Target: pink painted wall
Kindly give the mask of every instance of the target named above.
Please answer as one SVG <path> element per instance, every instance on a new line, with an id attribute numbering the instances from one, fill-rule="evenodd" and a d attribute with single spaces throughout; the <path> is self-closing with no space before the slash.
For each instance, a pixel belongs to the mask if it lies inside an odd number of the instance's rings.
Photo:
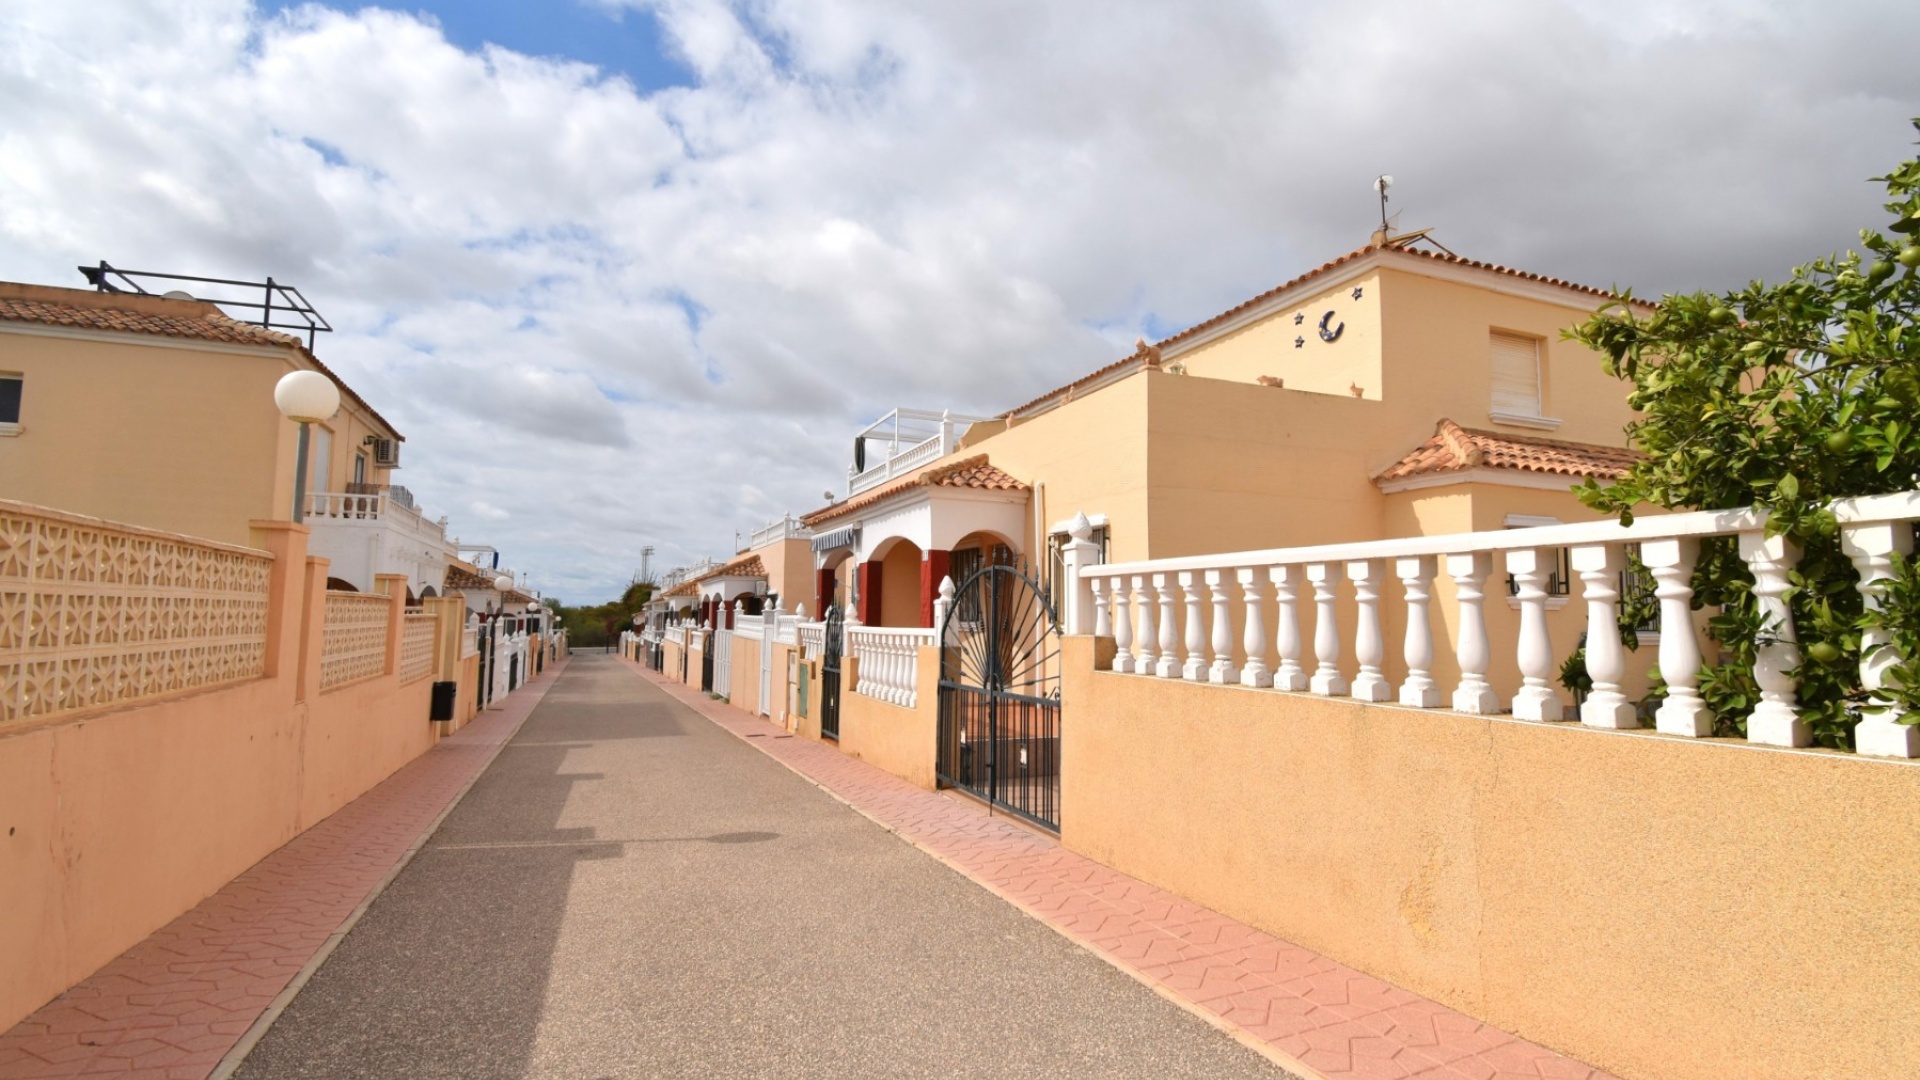
<path id="1" fill-rule="evenodd" d="M 324 608 L 325 561 L 306 557 L 306 529 L 285 523 L 263 523 L 254 540 L 277 557 L 270 603 L 267 677 L 127 708 L 106 709 L 0 733 L 0 912 L 0 1030 L 11 1025 L 208 896 L 272 851 L 375 785 L 429 748 L 436 736 L 428 719 L 430 684 L 443 673 L 401 686 L 391 650 L 387 674 L 319 693 L 319 624 L 307 616 Z"/>

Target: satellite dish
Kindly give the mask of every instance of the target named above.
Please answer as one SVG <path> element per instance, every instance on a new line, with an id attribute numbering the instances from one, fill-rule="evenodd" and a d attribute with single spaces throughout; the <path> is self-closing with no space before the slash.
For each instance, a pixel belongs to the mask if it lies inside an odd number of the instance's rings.
<path id="1" fill-rule="evenodd" d="M 163 298 L 178 300 L 192 301 L 197 299 L 193 295 L 183 290 L 171 290 L 163 294 Z"/>
<path id="2" fill-rule="evenodd" d="M 1383 174 L 1377 177 L 1373 185 L 1374 189 L 1383 196 L 1389 188 L 1390 189 L 1394 182 L 1392 176 Z"/>

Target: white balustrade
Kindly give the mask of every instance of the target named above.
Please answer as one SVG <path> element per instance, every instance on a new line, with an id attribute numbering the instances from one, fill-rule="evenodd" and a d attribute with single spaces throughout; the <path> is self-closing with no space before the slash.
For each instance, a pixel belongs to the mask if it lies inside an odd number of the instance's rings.
<path id="1" fill-rule="evenodd" d="M 1566 547 L 1585 602 L 1586 670 L 1593 684 L 1576 716 L 1584 726 L 1637 729 L 1640 713 L 1626 695 L 1627 661 L 1620 639 L 1621 577 L 1629 545 L 1638 545 L 1659 603 L 1658 666 L 1666 693 L 1653 717 L 1661 733 L 1703 738 L 1715 721 L 1700 692 L 1702 661 L 1691 582 L 1702 537 L 1733 537 L 1755 580 L 1754 593 L 1768 628 L 1752 672 L 1762 696 L 1746 722 L 1749 742 L 1805 747 L 1812 735 L 1799 713 L 1793 674 L 1802 657 L 1784 592 L 1799 554 L 1784 538 L 1766 536 L 1766 511 L 1745 509 L 1641 517 L 1629 526 L 1609 521 L 1088 566 L 1078 571 L 1097 607 L 1094 630 L 1114 635 L 1114 671 L 1353 698 L 1487 715 L 1511 699 L 1514 717 L 1543 723 L 1573 718 L 1556 682 L 1570 641 L 1555 642 L 1549 629 L 1547 588 L 1560 550 Z M 1867 608 L 1878 611 L 1896 556 L 1912 551 L 1920 492 L 1845 500 L 1832 505 Z M 1920 728 L 1906 725 L 1887 690 L 1899 657 L 1884 629 L 1862 635 L 1861 684 L 1872 694 L 1854 734 L 1860 753 L 1920 758 Z M 1519 670 L 1519 685 L 1496 689 L 1485 594 L 1496 562 L 1514 578 L 1519 626 L 1504 631 L 1499 646 Z M 1434 580 L 1444 572 L 1454 595 L 1445 601 L 1459 673 L 1450 693 L 1434 679 Z M 1395 696 L 1386 682 L 1383 605 L 1399 601 L 1406 615 L 1401 652 L 1406 674 Z M 1311 585 L 1316 612 L 1309 677 L 1300 623 L 1303 585 Z M 1337 602 L 1342 577 L 1353 580 L 1356 617 L 1350 638 L 1338 624 Z M 1231 584 L 1240 586 L 1242 663 L 1235 665 Z M 1359 670 L 1350 687 L 1339 667 L 1349 640 Z M 1381 587 L 1389 571 L 1402 585 L 1397 598 Z M 1271 603 L 1261 587 L 1263 579 L 1273 585 Z"/>
<path id="2" fill-rule="evenodd" d="M 1136 674 L 1157 674 L 1157 655 L 1155 651 L 1158 639 L 1155 615 L 1156 607 L 1150 575 L 1133 576 L 1132 583 L 1138 622 L 1135 636 L 1137 644 L 1134 654 L 1134 670 Z"/>
<path id="3" fill-rule="evenodd" d="M 1505 552 L 1506 570 L 1515 579 L 1520 610 L 1517 657 L 1523 683 L 1513 699 L 1512 712 L 1517 719 L 1540 721 L 1562 720 L 1563 705 L 1550 683 L 1557 666 L 1546 618 L 1547 585 L 1552 571 L 1554 555 L 1550 549 L 1524 548 Z"/>
<path id="4" fill-rule="evenodd" d="M 919 649 L 936 644 L 938 631 L 934 629 L 849 626 L 844 630 L 847 654 L 858 661 L 856 692 L 901 707 L 911 709 L 916 707 Z"/>
<path id="5" fill-rule="evenodd" d="M 1420 708 L 1433 708 L 1441 704 L 1441 692 L 1431 677 L 1431 667 L 1434 655 L 1428 606 L 1436 564 L 1431 556 L 1413 556 L 1395 560 L 1395 571 L 1402 583 L 1407 609 L 1407 627 L 1402 655 L 1409 672 L 1399 691 L 1398 702 L 1403 705 Z"/>
<path id="6" fill-rule="evenodd" d="M 1266 662 L 1267 646 L 1258 576 L 1254 569 L 1244 568 L 1235 571 L 1245 606 L 1243 641 L 1245 661 L 1240 673 L 1241 684 L 1250 687 L 1268 687 L 1273 685 L 1273 676 Z"/>
<path id="7" fill-rule="evenodd" d="M 1335 604 L 1337 587 L 1340 579 L 1339 563 L 1314 563 L 1307 566 L 1307 577 L 1313 588 L 1316 606 L 1315 632 L 1313 642 L 1316 667 L 1308 687 L 1312 693 L 1329 696 L 1343 696 L 1350 687 L 1338 668 L 1341 652 L 1341 639 L 1338 628 Z"/>
<path id="8" fill-rule="evenodd" d="M 1302 567 L 1281 565 L 1270 568 L 1269 576 L 1274 585 L 1279 612 L 1276 631 L 1276 647 L 1280 665 L 1273 677 L 1272 686 L 1276 689 L 1295 692 L 1307 690 L 1309 681 L 1301 663 L 1303 643 L 1298 617 L 1299 586 L 1305 580 Z"/>
<path id="9" fill-rule="evenodd" d="M 1811 746 L 1811 728 L 1798 714 L 1796 688 L 1789 672 L 1800 665 L 1802 658 L 1791 613 L 1783 597 L 1789 585 L 1788 574 L 1798 559 L 1799 551 L 1782 536 L 1767 536 L 1762 529 L 1740 533 L 1740 553 L 1755 577 L 1753 588 L 1765 629 L 1755 657 L 1754 677 L 1762 696 L 1748 720 L 1748 741 L 1791 747 Z"/>
<path id="10" fill-rule="evenodd" d="M 1861 642 L 1861 685 L 1875 695 L 1855 730 L 1856 748 L 1863 754 L 1909 758 L 1920 756 L 1920 727 L 1899 722 L 1903 709 L 1878 692 L 1889 687 L 1892 677 L 1890 670 L 1902 660 L 1891 646 L 1891 635 L 1883 627 L 1864 631 Z M 1859 575 L 1858 589 L 1869 612 L 1878 612 L 1883 605 L 1885 584 L 1893 575 L 1893 556 L 1910 556 L 1914 546 L 1913 531 L 1904 523 L 1883 522 L 1843 529 L 1842 544 Z"/>
<path id="11" fill-rule="evenodd" d="M 1199 581 L 1201 575 L 1193 572 L 1182 572 L 1177 576 L 1185 601 L 1185 660 L 1181 668 L 1180 677 L 1193 681 L 1206 681 L 1208 673 L 1205 651 L 1207 640 L 1206 627 L 1202 617 L 1202 604 Z"/>
<path id="12" fill-rule="evenodd" d="M 1379 560 L 1359 560 L 1345 563 L 1345 574 L 1354 583 L 1357 606 L 1355 650 L 1358 673 L 1349 691 L 1356 700 L 1382 702 L 1391 700 L 1392 692 L 1382 670 L 1386 652 L 1378 609 L 1380 583 L 1385 573 Z"/>
<path id="13" fill-rule="evenodd" d="M 1229 579 L 1230 571 L 1210 570 L 1205 572 L 1205 581 L 1213 600 L 1213 623 L 1211 641 L 1213 660 L 1207 675 L 1208 681 L 1222 685 L 1238 681 L 1239 673 L 1232 656 L 1233 641 L 1230 597 L 1225 582 Z"/>
<path id="14" fill-rule="evenodd" d="M 1615 729 L 1639 728 L 1638 712 L 1622 691 L 1621 682 L 1626 672 L 1626 660 L 1619 630 L 1619 579 L 1626 564 L 1623 548 L 1617 545 L 1583 545 L 1571 549 L 1570 566 L 1580 576 L 1587 605 L 1585 664 L 1592 686 L 1580 708 L 1579 719 L 1588 726 Z"/>

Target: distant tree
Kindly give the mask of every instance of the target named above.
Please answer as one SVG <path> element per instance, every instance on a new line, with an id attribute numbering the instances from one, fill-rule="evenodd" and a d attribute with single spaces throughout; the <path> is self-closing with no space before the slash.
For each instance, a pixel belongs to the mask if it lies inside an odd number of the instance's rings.
<path id="1" fill-rule="evenodd" d="M 1920 590 L 1911 561 L 1900 560 L 1884 613 L 1866 614 L 1833 516 L 1824 506 L 1834 499 L 1911 490 L 1920 482 L 1920 439 L 1913 433 L 1920 400 L 1920 331 L 1914 327 L 1920 280 L 1920 158 L 1909 158 L 1884 177 L 1889 223 L 1860 233 L 1863 249 L 1800 265 L 1783 284 L 1752 283 L 1737 291 L 1666 296 L 1654 313 L 1640 317 L 1625 303 L 1611 304 L 1567 335 L 1603 353 L 1609 372 L 1632 383 L 1630 402 L 1643 416 L 1628 427 L 1632 442 L 1648 456 L 1623 479 L 1603 487 L 1590 480 L 1579 494 L 1588 505 L 1630 522 L 1634 506 L 1720 510 L 1758 503 L 1771 511 L 1769 532 L 1785 535 L 1804 550 L 1788 598 L 1805 661 L 1798 673 L 1801 708 L 1821 746 L 1852 748 L 1852 724 L 1865 697 L 1859 679 L 1861 630 L 1887 627 L 1901 656 L 1920 653 Z M 1723 538 L 1705 543 L 1695 576 L 1695 605 L 1719 608 L 1709 625 L 1727 660 L 1706 669 L 1701 688 L 1724 733 L 1741 733 L 1759 694 L 1750 673 L 1756 647 L 1781 629 L 1764 625 L 1751 591 L 1752 579 L 1732 542 Z M 1893 673 L 1904 683 L 1909 724 L 1920 720 L 1920 672 L 1907 664 Z"/>

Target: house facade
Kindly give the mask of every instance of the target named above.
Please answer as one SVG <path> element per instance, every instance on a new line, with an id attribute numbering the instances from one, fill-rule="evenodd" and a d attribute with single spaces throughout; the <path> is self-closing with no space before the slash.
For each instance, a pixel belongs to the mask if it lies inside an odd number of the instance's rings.
<path id="1" fill-rule="evenodd" d="M 213 303 L 187 298 L 0 282 L 0 421 L 0 496 L 181 534 L 234 543 L 248 542 L 250 521 L 291 517 L 297 434 L 273 405 L 274 384 L 292 370 L 319 370 L 340 386 L 342 407 L 334 417 L 312 425 L 306 489 L 311 553 L 329 558 L 336 586 L 370 593 L 381 574 L 402 575 L 412 596 L 437 595 L 451 548 L 443 522 L 421 514 L 406 489 L 392 483 L 404 437 L 296 337 L 232 318 Z"/>

